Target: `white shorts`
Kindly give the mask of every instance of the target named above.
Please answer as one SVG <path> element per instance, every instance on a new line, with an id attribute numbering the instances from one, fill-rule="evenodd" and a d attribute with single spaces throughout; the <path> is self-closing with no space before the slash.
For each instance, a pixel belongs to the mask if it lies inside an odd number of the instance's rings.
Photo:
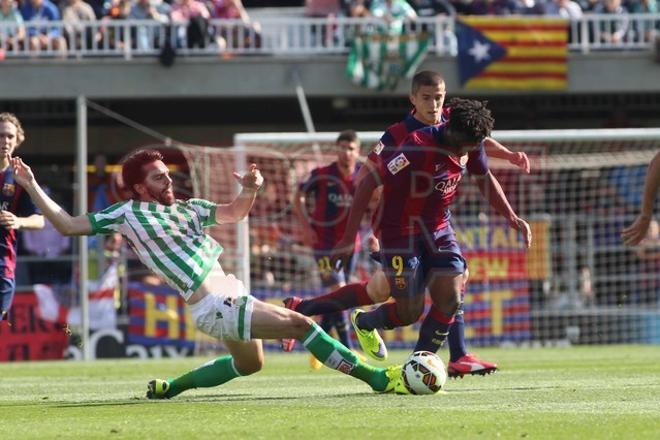
<path id="1" fill-rule="evenodd" d="M 244 290 L 232 288 L 228 291 L 220 286 L 223 293 L 211 293 L 198 302 L 188 306 L 196 328 L 206 334 L 222 340 L 250 341 L 251 337 L 251 321 L 254 301 L 257 299 L 252 296 L 245 294 Z M 227 280 L 230 284 L 236 281 L 240 282 L 230 275 Z"/>

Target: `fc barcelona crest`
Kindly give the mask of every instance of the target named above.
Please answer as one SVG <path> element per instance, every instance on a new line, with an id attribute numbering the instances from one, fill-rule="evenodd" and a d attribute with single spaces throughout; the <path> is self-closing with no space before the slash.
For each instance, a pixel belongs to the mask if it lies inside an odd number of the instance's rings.
<path id="1" fill-rule="evenodd" d="M 15 184 L 7 183 L 6 182 L 3 186 L 2 190 L 2 194 L 9 197 L 13 196 L 15 193 Z"/>
<path id="2" fill-rule="evenodd" d="M 406 285 L 405 277 L 395 277 L 395 285 L 397 289 L 401 290 L 405 289 Z"/>

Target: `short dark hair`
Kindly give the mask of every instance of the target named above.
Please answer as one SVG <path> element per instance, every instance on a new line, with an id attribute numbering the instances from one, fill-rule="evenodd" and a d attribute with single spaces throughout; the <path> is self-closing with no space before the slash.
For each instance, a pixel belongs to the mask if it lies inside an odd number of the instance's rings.
<path id="1" fill-rule="evenodd" d="M 13 113 L 6 112 L 2 112 L 0 115 L 0 122 L 7 122 L 13 124 L 16 128 L 16 147 L 20 146 L 24 142 L 25 138 L 25 134 L 20 121 Z"/>
<path id="2" fill-rule="evenodd" d="M 437 86 L 445 82 L 443 77 L 439 72 L 426 70 L 424 71 L 417 72 L 414 76 L 412 81 L 411 92 L 413 95 L 423 86 Z"/>
<path id="3" fill-rule="evenodd" d="M 470 141 L 480 141 L 489 136 L 494 126 L 494 119 L 490 111 L 486 106 L 487 102 L 475 100 L 459 98 L 452 98 L 448 104 L 450 111 L 450 116 L 447 124 L 453 133 L 460 133 Z"/>
<path id="4" fill-rule="evenodd" d="M 146 176 L 144 169 L 144 166 L 159 160 L 163 161 L 163 156 L 159 151 L 151 149 L 143 149 L 132 153 L 121 162 L 122 166 L 122 176 L 125 186 L 131 193 L 135 194 L 134 185 L 143 183 Z"/>
<path id="5" fill-rule="evenodd" d="M 360 141 L 357 134 L 354 130 L 349 129 L 341 132 L 339 134 L 336 141 L 337 144 L 343 141 L 350 142 L 355 142 L 360 143 Z"/>

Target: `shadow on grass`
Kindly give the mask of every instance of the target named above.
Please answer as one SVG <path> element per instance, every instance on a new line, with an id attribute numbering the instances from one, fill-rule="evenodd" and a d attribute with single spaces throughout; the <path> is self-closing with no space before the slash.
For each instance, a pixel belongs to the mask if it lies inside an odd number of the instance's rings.
<path id="1" fill-rule="evenodd" d="M 299 398 L 294 396 L 288 397 L 261 397 L 248 394 L 234 394 L 230 395 L 215 395 L 193 396 L 185 396 L 173 399 L 151 400 L 144 397 L 135 397 L 128 399 L 124 399 L 97 401 L 92 400 L 72 403 L 52 403 L 47 406 L 58 408 L 100 407 L 138 405 L 149 404 L 161 402 L 174 403 L 205 403 L 203 402 L 215 403 L 219 402 L 262 401 L 294 400 Z"/>

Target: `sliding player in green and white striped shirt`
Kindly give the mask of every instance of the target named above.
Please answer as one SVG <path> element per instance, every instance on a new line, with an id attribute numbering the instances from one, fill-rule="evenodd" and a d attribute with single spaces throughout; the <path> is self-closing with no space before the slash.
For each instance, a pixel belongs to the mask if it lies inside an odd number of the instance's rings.
<path id="1" fill-rule="evenodd" d="M 217 386 L 239 376 L 254 374 L 262 368 L 264 359 L 261 339 L 296 338 L 315 356 L 327 366 L 366 382 L 377 392 L 391 391 L 400 376 L 400 367 L 376 368 L 362 362 L 351 351 L 329 336 L 311 319 L 296 312 L 260 301 L 245 292 L 243 284 L 232 275 L 225 275 L 217 260 L 223 248 L 204 232 L 204 227 L 218 223 L 232 223 L 246 217 L 264 180 L 255 164 L 243 176 L 233 173 L 243 190 L 230 204 L 216 204 L 202 199 L 176 200 L 172 190 L 172 180 L 159 152 L 152 150 L 141 150 L 131 155 L 123 162 L 122 175 L 125 185 L 135 194 L 133 199 L 118 203 L 102 211 L 73 217 L 46 195 L 36 181 L 30 168 L 18 157 L 11 159 L 16 181 L 27 191 L 34 202 L 61 234 L 69 235 L 106 234 L 117 231 L 125 237 L 142 262 L 180 293 L 189 306 L 196 326 L 201 331 L 224 341 L 231 355 L 218 358 L 174 379 L 149 381 L 147 398 L 170 398 L 190 388 Z"/>

